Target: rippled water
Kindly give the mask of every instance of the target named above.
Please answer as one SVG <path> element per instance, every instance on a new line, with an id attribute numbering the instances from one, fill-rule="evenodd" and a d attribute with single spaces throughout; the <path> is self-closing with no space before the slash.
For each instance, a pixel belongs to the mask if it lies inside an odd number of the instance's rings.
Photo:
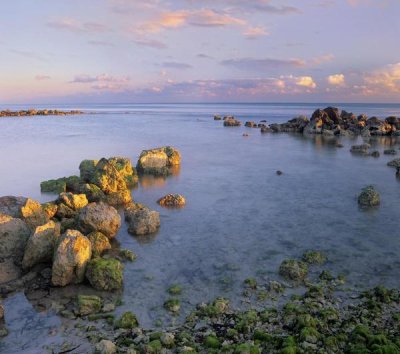
<path id="1" fill-rule="evenodd" d="M 226 128 L 211 118 L 215 114 L 233 114 L 244 120 L 281 122 L 300 114 L 310 115 L 314 109 L 326 105 L 224 105 L 123 105 L 84 107 L 87 111 L 96 111 L 101 113 L 67 117 L 43 117 L 0 120 L 0 160 L 1 172 L 0 195 L 22 195 L 45 201 L 55 197 L 40 194 L 39 181 L 78 173 L 79 162 L 84 159 L 124 155 L 136 162 L 141 150 L 171 144 L 180 150 L 183 158 L 180 171 L 168 179 L 145 179 L 133 193 L 134 198 L 161 213 L 161 229 L 157 234 L 146 238 L 136 238 L 129 235 L 124 224 L 117 237 L 122 246 L 131 249 L 139 256 L 136 262 L 126 264 L 124 282 L 123 305 L 118 312 L 130 309 L 137 313 L 142 324 L 150 328 L 158 318 L 169 324 L 171 319 L 162 308 L 168 286 L 175 283 L 183 285 L 183 313 L 191 309 L 196 302 L 209 300 L 220 295 L 230 298 L 239 306 L 243 280 L 247 277 L 278 279 L 277 270 L 281 261 L 288 257 L 299 257 L 307 248 L 325 250 L 329 260 L 327 266 L 334 274 L 345 273 L 350 286 L 368 287 L 380 284 L 399 288 L 400 245 L 399 216 L 400 183 L 386 163 L 394 157 L 383 155 L 378 159 L 351 155 L 348 148 L 358 140 L 342 139 L 343 148 L 339 150 L 331 140 L 284 134 L 261 134 L 259 130 L 248 128 Z M 356 196 L 363 186 L 374 184 L 381 194 L 381 207 L 370 211 L 358 210 Z M 400 105 L 339 105 L 349 111 L 383 117 L 400 114 Z M 181 193 L 188 199 L 186 208 L 179 210 L 161 209 L 155 201 L 167 193 Z M 15 304 L 21 301 L 20 295 L 5 302 L 15 322 L 24 318 L 24 311 L 16 312 Z M 394 138 L 371 139 L 374 149 L 382 150 L 391 146 L 400 147 Z M 5 349 L 15 348 L 15 336 L 11 335 L 2 341 Z M 27 325 L 23 335 L 35 336 L 36 331 Z M 278 169 L 285 173 L 281 176 L 275 174 Z M 9 327 L 18 334 L 19 328 Z"/>

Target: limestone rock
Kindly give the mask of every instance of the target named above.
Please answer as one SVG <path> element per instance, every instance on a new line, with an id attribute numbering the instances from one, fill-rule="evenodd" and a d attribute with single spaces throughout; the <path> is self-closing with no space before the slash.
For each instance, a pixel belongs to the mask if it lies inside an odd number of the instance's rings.
<path id="1" fill-rule="evenodd" d="M 113 291 L 122 288 L 123 282 L 123 265 L 118 260 L 110 258 L 111 259 L 94 258 L 89 262 L 86 273 L 86 277 L 89 281 L 93 288 L 100 290 Z"/>
<path id="2" fill-rule="evenodd" d="M 90 240 L 92 247 L 92 256 L 94 257 L 101 256 L 103 252 L 109 249 L 111 249 L 111 245 L 108 238 L 103 234 L 100 232 L 95 231 L 86 236 Z"/>
<path id="3" fill-rule="evenodd" d="M 79 283 L 83 281 L 87 264 L 91 258 L 91 254 L 92 254 L 90 241 L 77 230 L 69 230 L 60 237 L 55 250 L 52 271 L 52 283 L 56 286 L 64 286 L 73 283 Z"/>
<path id="4" fill-rule="evenodd" d="M 179 208 L 184 207 L 186 203 L 186 201 L 184 197 L 182 195 L 178 194 L 169 194 L 161 198 L 157 201 L 158 204 L 165 207 L 169 207 L 174 208 L 172 207 Z"/>
<path id="5" fill-rule="evenodd" d="M 60 224 L 56 223 L 53 221 L 49 221 L 46 225 L 38 226 L 28 240 L 23 258 L 22 265 L 24 269 L 28 269 L 39 263 L 46 262 L 50 262 L 52 259 L 56 243 L 60 235 Z"/>
<path id="6" fill-rule="evenodd" d="M 142 151 L 137 164 L 137 169 L 140 173 L 147 174 L 161 175 L 165 175 L 169 174 L 169 168 L 180 164 L 180 155 L 179 151 L 172 147 L 168 146 L 149 150 Z"/>
<path id="7" fill-rule="evenodd" d="M 136 204 L 132 203 L 129 207 L 125 209 L 125 219 L 128 223 L 128 232 L 134 235 L 144 235 L 153 233 L 157 231 L 160 226 L 160 220 L 159 213 L 148 208 L 140 204 Z"/>
<path id="8" fill-rule="evenodd" d="M 69 192 L 67 193 L 61 193 L 58 198 L 57 203 L 59 204 L 63 204 L 73 210 L 78 210 L 84 207 L 89 203 L 85 194 L 74 194 Z"/>
<path id="9" fill-rule="evenodd" d="M 78 224 L 80 229 L 83 233 L 87 234 L 94 231 L 98 231 L 104 234 L 110 239 L 115 237 L 121 225 L 121 218 L 115 208 L 104 203 L 100 202 L 101 203 L 90 203 L 85 207 L 80 210 L 78 217 Z"/>

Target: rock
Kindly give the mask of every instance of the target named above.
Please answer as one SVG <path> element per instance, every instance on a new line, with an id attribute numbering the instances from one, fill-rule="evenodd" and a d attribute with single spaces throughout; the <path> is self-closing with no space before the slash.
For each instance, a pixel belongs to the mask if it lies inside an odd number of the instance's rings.
<path id="1" fill-rule="evenodd" d="M 63 218 L 60 223 L 61 225 L 61 232 L 62 234 L 66 232 L 69 229 L 77 229 L 77 223 L 75 218 Z"/>
<path id="2" fill-rule="evenodd" d="M 279 270 L 279 274 L 284 278 L 297 281 L 304 280 L 308 273 L 308 269 L 307 264 L 301 261 L 294 260 L 292 259 L 287 259 L 289 260 L 284 260 L 281 264 Z"/>
<path id="3" fill-rule="evenodd" d="M 384 154 L 387 155 L 396 155 L 397 153 L 398 152 L 394 149 L 386 149 L 385 151 L 384 149 Z"/>
<path id="4" fill-rule="evenodd" d="M 305 262 L 309 264 L 316 264 L 320 265 L 325 263 L 326 261 L 326 256 L 322 253 L 318 251 L 314 251 L 310 250 L 311 251 L 307 251 L 303 254 L 302 259 Z"/>
<path id="5" fill-rule="evenodd" d="M 278 170 L 276 172 L 277 175 L 281 175 L 284 173 L 282 171 Z"/>
<path id="6" fill-rule="evenodd" d="M 79 192 L 85 194 L 88 200 L 88 202 L 97 202 L 104 201 L 105 197 L 104 193 L 99 187 L 94 184 L 89 184 L 87 183 L 80 186 Z"/>
<path id="7" fill-rule="evenodd" d="M 180 155 L 179 151 L 172 147 L 169 146 L 165 147 L 148 150 L 144 150 L 140 155 L 137 165 L 137 169 L 140 173 L 144 174 L 163 175 L 167 175 L 170 173 L 168 169 L 174 166 L 180 165 Z"/>
<path id="8" fill-rule="evenodd" d="M 97 185 L 103 192 L 107 194 L 117 192 L 128 188 L 125 181 L 125 178 L 109 160 L 102 158 L 97 164 L 90 180 L 91 183 Z"/>
<path id="9" fill-rule="evenodd" d="M 257 124 L 253 121 L 247 121 L 246 123 L 245 121 L 245 126 L 248 127 L 253 128 L 257 128 Z"/>
<path id="10" fill-rule="evenodd" d="M 103 252 L 109 249 L 111 249 L 111 245 L 108 238 L 105 235 L 100 232 L 95 231 L 86 236 L 90 240 L 92 248 L 92 256 L 95 257 L 101 256 Z"/>
<path id="11" fill-rule="evenodd" d="M 58 240 L 54 254 L 52 272 L 52 283 L 56 286 L 64 286 L 73 283 L 77 284 L 83 281 L 87 265 L 92 256 L 90 240 L 76 230 L 67 230 Z"/>
<path id="12" fill-rule="evenodd" d="M 48 218 L 50 219 L 54 217 L 56 215 L 58 207 L 57 204 L 56 204 L 52 202 L 48 202 L 50 203 L 46 203 L 42 204 L 42 208 L 45 213 L 46 213 Z"/>
<path id="13" fill-rule="evenodd" d="M 7 196 L 5 197 L 0 197 L 0 213 L 8 215 L 14 218 L 19 218 L 23 219 L 31 228 L 42 225 L 48 222 L 49 218 L 42 208 L 41 204 L 29 198 L 21 197 Z"/>
<path id="14" fill-rule="evenodd" d="M 0 320 L 1 322 L 4 318 L 4 308 L 2 304 L 0 302 Z"/>
<path id="15" fill-rule="evenodd" d="M 165 207 L 173 207 L 177 208 L 184 207 L 186 203 L 185 199 L 182 195 L 178 194 L 169 194 L 161 198 L 157 201 L 158 204 Z"/>
<path id="16" fill-rule="evenodd" d="M 131 189 L 132 188 L 138 183 L 138 176 L 135 169 L 133 167 L 130 160 L 128 158 L 118 157 L 113 157 L 108 160 L 116 169 L 119 173 L 124 179 L 127 187 Z"/>
<path id="17" fill-rule="evenodd" d="M 27 224 L 23 220 L 6 215 L 0 213 L 0 259 L 7 259 L 9 258 L 18 263 L 22 261 L 26 245 L 28 241 L 30 234 L 30 230 Z"/>
<path id="18" fill-rule="evenodd" d="M 175 341 L 175 337 L 173 333 L 163 333 L 160 338 L 161 343 L 166 347 L 168 348 L 172 348 L 174 345 Z"/>
<path id="19" fill-rule="evenodd" d="M 130 206 L 125 209 L 125 219 L 128 224 L 128 232 L 134 235 L 144 235 L 153 233 L 157 231 L 160 226 L 160 220 L 159 213 L 148 208 L 140 204 L 136 204 L 132 203 Z"/>
<path id="20" fill-rule="evenodd" d="M 222 120 L 222 117 L 219 115 L 215 115 L 214 118 L 214 120 Z"/>
<path id="21" fill-rule="evenodd" d="M 98 231 L 104 234 L 110 239 L 115 237 L 121 225 L 121 218 L 115 208 L 104 203 L 100 202 L 101 203 L 90 203 L 85 207 L 80 210 L 78 217 L 78 224 L 80 229 L 83 233 L 87 234 L 91 232 Z"/>
<path id="22" fill-rule="evenodd" d="M 60 224 L 53 221 L 49 221 L 46 225 L 38 226 L 28 240 L 25 250 L 24 256 L 22 262 L 22 266 L 24 269 L 28 269 L 39 263 L 51 262 L 54 252 L 55 246 L 60 235 Z"/>
<path id="23" fill-rule="evenodd" d="M 66 183 L 65 179 L 61 178 L 61 179 L 50 180 L 41 182 L 40 184 L 40 188 L 42 193 L 49 193 L 58 194 L 64 192 L 66 192 Z"/>
<path id="24" fill-rule="evenodd" d="M 80 163 L 79 167 L 80 173 L 80 177 L 83 181 L 88 182 L 90 182 L 94 173 L 96 166 L 98 162 L 97 160 L 84 160 Z"/>
<path id="25" fill-rule="evenodd" d="M 376 151 L 376 150 L 372 152 L 371 151 L 370 156 L 377 158 L 381 156 L 380 155 L 379 151 Z"/>
<path id="26" fill-rule="evenodd" d="M 79 314 L 82 316 L 86 316 L 92 314 L 98 313 L 101 310 L 102 306 L 102 302 L 101 298 L 95 295 L 78 295 L 78 302 Z"/>
<path id="27" fill-rule="evenodd" d="M 359 145 L 355 145 L 351 146 L 350 152 L 352 153 L 361 154 L 368 154 L 369 148 L 372 147 L 368 144 L 363 144 Z"/>
<path id="28" fill-rule="evenodd" d="M 94 258 L 89 262 L 86 273 L 86 276 L 93 288 L 98 290 L 102 290 L 111 291 L 121 289 L 123 284 L 123 265 L 118 260 L 114 259 L 110 259 Z"/>
<path id="29" fill-rule="evenodd" d="M 117 353 L 117 347 L 112 341 L 103 339 L 98 343 L 95 346 L 95 352 L 99 354 L 113 354 Z"/>
<path id="30" fill-rule="evenodd" d="M 131 329 L 138 327 L 139 325 L 137 318 L 135 314 L 129 311 L 127 312 L 126 312 L 120 317 L 116 323 L 116 328 Z"/>
<path id="31" fill-rule="evenodd" d="M 111 193 L 105 196 L 104 198 L 104 202 L 112 206 L 121 206 L 129 204 L 132 200 L 131 191 L 127 189 Z"/>
<path id="32" fill-rule="evenodd" d="M 398 159 L 395 159 L 387 163 L 387 167 L 388 166 L 396 168 L 400 168 L 400 158 L 396 158 Z"/>
<path id="33" fill-rule="evenodd" d="M 380 197 L 378 192 L 377 192 L 373 186 L 368 186 L 364 188 L 363 188 L 361 193 L 358 198 L 358 204 L 362 207 L 367 207 L 378 206 L 380 203 Z"/>
<path id="34" fill-rule="evenodd" d="M 171 298 L 164 302 L 164 308 L 169 311 L 173 313 L 176 313 L 180 311 L 180 307 L 181 307 L 179 299 Z"/>
<path id="35" fill-rule="evenodd" d="M 76 211 L 84 207 L 89 203 L 85 194 L 74 194 L 69 192 L 67 193 L 61 193 L 58 198 L 57 203 L 59 204 L 63 204 L 70 208 L 71 209 Z"/>
<path id="36" fill-rule="evenodd" d="M 274 130 L 267 126 L 263 126 L 262 128 L 261 126 L 261 133 L 266 133 L 273 132 Z"/>
<path id="37" fill-rule="evenodd" d="M 77 215 L 77 211 L 74 210 L 64 204 L 59 204 L 55 216 L 59 219 L 61 220 L 65 218 L 69 219 L 71 218 L 75 218 Z"/>
<path id="38" fill-rule="evenodd" d="M 241 126 L 241 121 L 238 120 L 233 118 L 229 118 L 225 120 L 224 121 L 223 125 L 226 127 L 236 127 Z"/>

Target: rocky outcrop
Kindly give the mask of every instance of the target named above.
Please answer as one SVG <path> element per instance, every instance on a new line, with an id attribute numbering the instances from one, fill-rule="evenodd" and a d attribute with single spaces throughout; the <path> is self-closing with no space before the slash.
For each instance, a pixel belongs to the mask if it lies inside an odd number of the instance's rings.
<path id="1" fill-rule="evenodd" d="M 185 198 L 182 195 L 178 194 L 168 194 L 157 201 L 158 204 L 164 207 L 176 208 L 180 208 L 185 206 L 186 202 Z"/>
<path id="2" fill-rule="evenodd" d="M 358 204 L 362 207 L 369 207 L 378 206 L 380 203 L 380 196 L 373 186 L 368 186 L 362 189 L 362 191 L 358 197 Z"/>
<path id="3" fill-rule="evenodd" d="M 132 203 L 130 206 L 125 209 L 125 219 L 128 224 L 128 232 L 134 235 L 145 235 L 153 233 L 157 231 L 160 226 L 160 220 L 159 213 L 148 208 L 140 204 L 136 203 Z"/>
<path id="4" fill-rule="evenodd" d="M 112 259 L 94 258 L 89 262 L 86 273 L 86 277 L 94 289 L 110 291 L 121 289 L 123 284 L 123 265 L 117 259 Z"/>
<path id="5" fill-rule="evenodd" d="M 30 234 L 30 230 L 27 224 L 23 220 L 16 218 L 11 217 L 13 216 L 2 214 L 0 212 L 0 259 L 9 259 L 18 263 L 22 261 L 26 245 L 28 241 Z"/>
<path id="6" fill-rule="evenodd" d="M 38 226 L 45 224 L 49 219 L 47 214 L 42 208 L 41 204 L 29 198 L 9 196 L 0 197 L 0 213 L 10 216 L 14 218 L 21 218 L 33 229 Z"/>
<path id="7" fill-rule="evenodd" d="M 90 240 L 76 230 L 69 230 L 60 237 L 55 249 L 52 270 L 52 284 L 56 286 L 65 286 L 72 283 L 76 284 L 83 281 L 87 265 L 91 258 L 92 253 Z"/>
<path id="8" fill-rule="evenodd" d="M 236 119 L 232 117 L 228 117 L 226 120 L 224 117 L 224 121 L 223 125 L 226 127 L 237 127 L 241 126 L 241 121 Z"/>
<path id="9" fill-rule="evenodd" d="M 143 174 L 162 175 L 170 175 L 170 169 L 174 166 L 180 165 L 181 158 L 178 150 L 172 147 L 168 146 L 167 147 L 163 147 L 149 150 L 145 150 L 141 152 L 137 165 L 137 171 Z"/>
<path id="10" fill-rule="evenodd" d="M 25 269 L 28 269 L 39 263 L 47 262 L 51 262 L 54 252 L 55 246 L 57 242 L 60 235 L 60 224 L 56 223 L 53 221 L 49 221 L 47 224 L 37 227 L 32 235 L 30 236 L 26 246 L 22 263 L 22 267 Z"/>
<path id="11" fill-rule="evenodd" d="M 102 233 L 110 239 L 115 237 L 121 225 L 121 218 L 115 208 L 104 203 L 100 202 L 101 203 L 90 203 L 85 207 L 80 210 L 78 217 L 78 226 L 81 231 L 86 234 L 97 231 Z"/>
<path id="12" fill-rule="evenodd" d="M 27 110 L 22 110 L 18 111 L 4 110 L 0 112 L 0 117 L 19 117 L 30 116 L 28 117 L 35 116 L 57 116 L 76 115 L 83 114 L 84 112 L 76 110 L 66 111 L 55 110 L 49 109 L 38 110 L 34 109 L 31 109 Z"/>

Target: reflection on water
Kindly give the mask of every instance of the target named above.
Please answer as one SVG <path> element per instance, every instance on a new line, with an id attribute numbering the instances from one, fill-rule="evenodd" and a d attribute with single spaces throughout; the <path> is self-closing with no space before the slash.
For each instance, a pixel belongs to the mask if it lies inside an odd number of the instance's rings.
<path id="1" fill-rule="evenodd" d="M 165 186 L 167 178 L 171 178 L 173 177 L 177 178 L 179 175 L 181 170 L 181 166 L 180 165 L 176 165 L 169 168 L 168 171 L 169 175 L 167 176 L 160 176 L 146 175 L 141 175 L 139 176 L 139 180 L 141 187 L 145 189 L 154 188 L 161 188 Z"/>
<path id="2" fill-rule="evenodd" d="M 387 146 L 399 148 L 397 139 L 376 136 L 370 140 L 381 153 L 379 158 L 359 157 L 350 153 L 350 146 L 363 141 L 359 138 L 328 138 L 321 136 L 306 138 L 299 134 L 261 134 L 256 128 L 243 140 L 244 127 L 226 129 L 212 118 L 215 113 L 236 115 L 241 119 L 252 120 L 285 121 L 299 114 L 310 114 L 317 107 L 313 105 L 163 105 L 159 106 L 109 107 L 108 113 L 53 120 L 47 117 L 0 121 L 0 165 L 2 169 L 0 195 L 25 195 L 44 201 L 55 197 L 41 195 L 39 185 L 42 180 L 77 174 L 80 161 L 84 159 L 97 159 L 103 156 L 127 156 L 135 163 L 142 150 L 165 145 L 174 145 L 182 154 L 181 170 L 168 178 L 141 178 L 139 187 L 133 191 L 134 200 L 160 212 L 161 227 L 158 233 L 145 238 L 129 236 L 124 222 L 117 237 L 121 247 L 130 249 L 138 255 L 137 262 L 125 263 L 123 305 L 117 309 L 117 315 L 126 309 L 136 312 L 142 325 L 149 327 L 161 319 L 164 326 L 179 321 L 199 302 L 210 300 L 221 295 L 231 298 L 234 305 L 241 306 L 243 279 L 253 276 L 260 281 L 279 279 L 277 272 L 280 262 L 286 257 L 300 257 L 306 249 L 320 249 L 327 254 L 329 267 L 333 274 L 346 274 L 349 286 L 369 287 L 381 283 L 387 286 L 400 287 L 399 268 L 400 239 L 398 235 L 400 188 L 393 169 L 385 166 L 394 156 L 382 155 Z M 358 210 L 357 195 L 363 186 L 374 184 L 381 195 L 381 207 L 371 211 Z M 163 303 L 168 297 L 166 290 L 172 284 L 181 284 L 183 288 L 181 315 L 174 319 L 163 310 Z M 6 312 L 15 316 L 10 339 L 14 340 L 22 327 L 17 327 L 18 320 L 27 325 L 23 335 L 32 339 L 38 335 L 35 328 L 24 322 L 24 313 L 6 301 Z M 169 192 L 182 194 L 187 200 L 186 208 L 177 210 L 161 208 L 155 201 Z M 369 106 L 342 107 L 357 114 L 369 111 L 381 116 L 400 113 L 399 106 Z M 85 131 L 85 138 L 72 135 Z M 135 112 L 130 114 L 117 114 L 122 110 Z M 344 145 L 342 149 L 335 147 L 337 141 Z M 284 171 L 282 176 L 275 175 L 277 170 Z M 45 339 L 46 325 L 40 335 Z M 61 130 L 67 138 L 60 137 Z"/>

